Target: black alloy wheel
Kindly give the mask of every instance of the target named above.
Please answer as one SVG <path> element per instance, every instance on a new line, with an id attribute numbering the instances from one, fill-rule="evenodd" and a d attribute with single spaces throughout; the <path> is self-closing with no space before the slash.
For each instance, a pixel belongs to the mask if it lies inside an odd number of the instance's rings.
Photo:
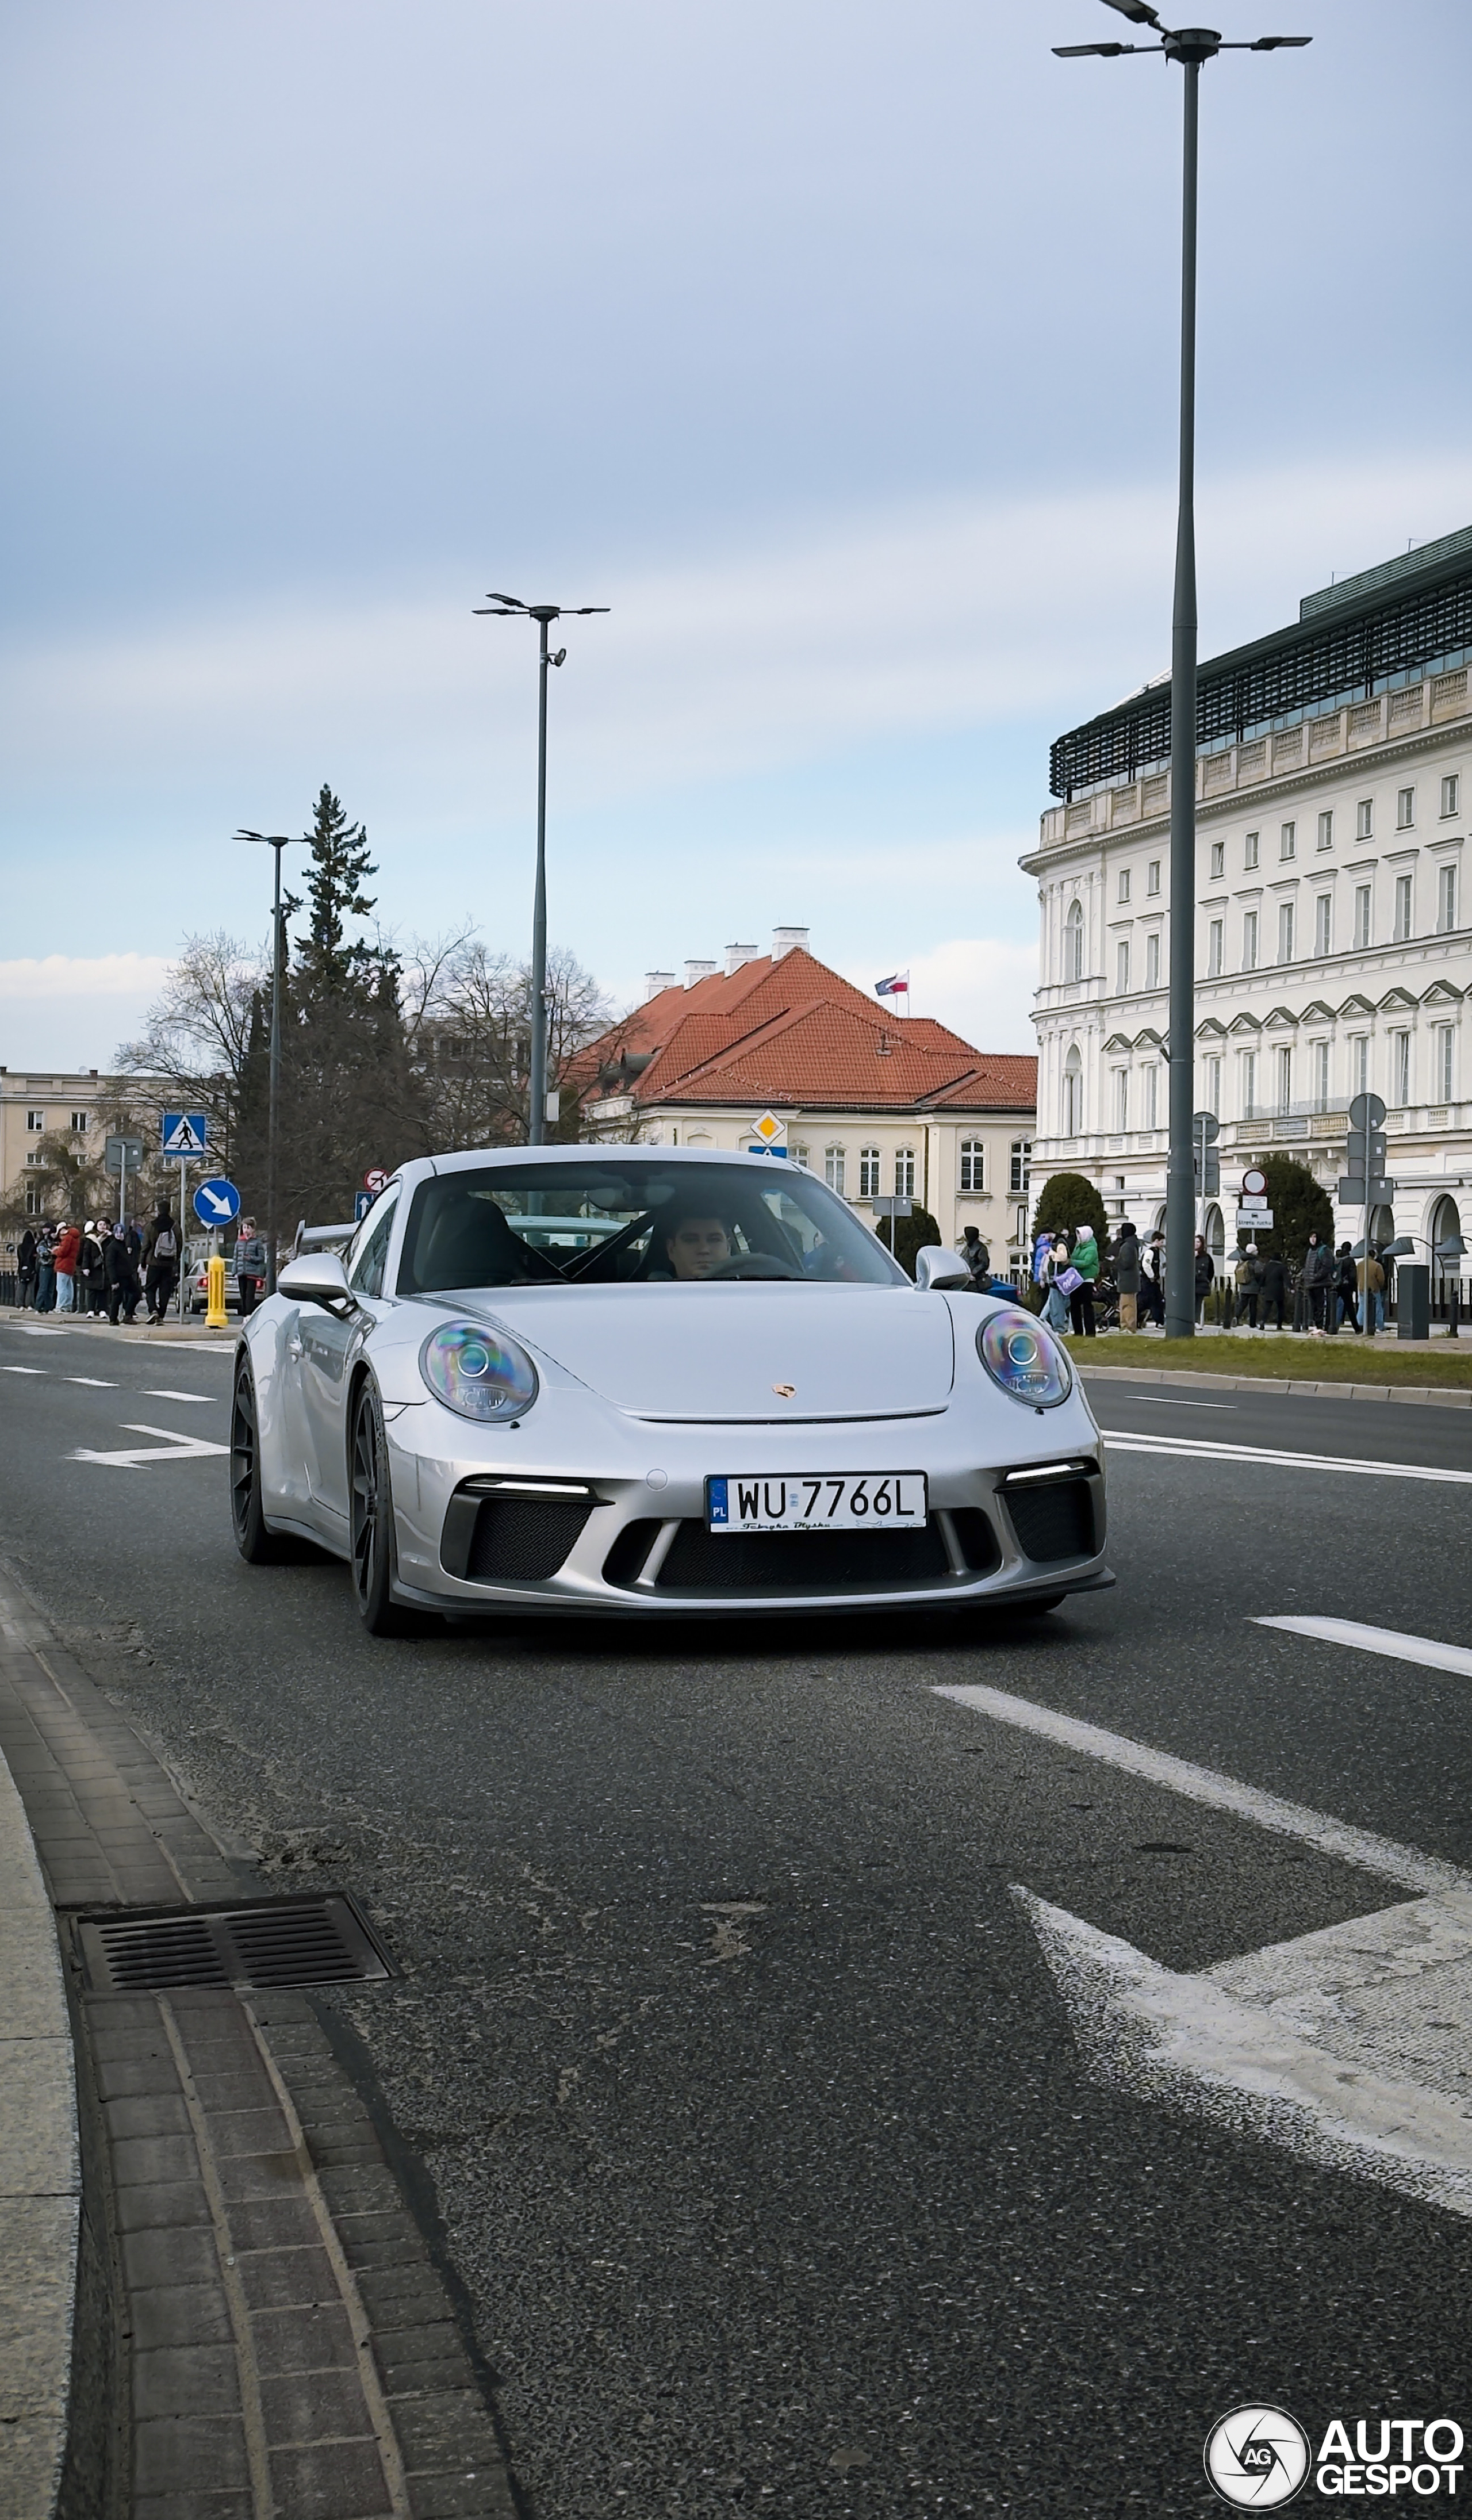
<path id="1" fill-rule="evenodd" d="M 375 1384 L 365 1379 L 354 1402 L 350 1445 L 350 1531 L 352 1582 L 356 1603 L 366 1631 L 376 1637 L 403 1635 L 415 1622 L 393 1599 L 393 1518 L 385 1435 L 379 1399 Z"/>
<path id="2" fill-rule="evenodd" d="M 248 1361 L 243 1357 L 238 1365 L 233 1388 L 229 1455 L 232 1520 L 236 1544 L 242 1557 L 249 1564 L 279 1562 L 284 1553 L 281 1540 L 267 1529 L 262 1506 L 258 1411 L 252 1375 Z"/>

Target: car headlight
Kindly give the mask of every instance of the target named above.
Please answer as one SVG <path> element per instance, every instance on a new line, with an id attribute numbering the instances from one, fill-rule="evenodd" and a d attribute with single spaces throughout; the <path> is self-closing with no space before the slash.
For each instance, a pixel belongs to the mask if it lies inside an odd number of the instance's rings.
<path id="1" fill-rule="evenodd" d="M 503 1422 L 521 1417 L 534 1403 L 540 1385 L 532 1361 L 521 1347 L 499 1330 L 459 1321 L 434 1331 L 424 1342 L 420 1353 L 421 1373 L 433 1395 L 458 1414 L 479 1422 Z"/>
<path id="2" fill-rule="evenodd" d="M 1015 1400 L 1041 1409 L 1056 1406 L 1070 1394 L 1073 1376 L 1067 1354 L 1043 1326 L 1023 1309 L 1006 1307 L 990 1314 L 977 1330 L 976 1345 L 981 1362 L 994 1380 Z"/>

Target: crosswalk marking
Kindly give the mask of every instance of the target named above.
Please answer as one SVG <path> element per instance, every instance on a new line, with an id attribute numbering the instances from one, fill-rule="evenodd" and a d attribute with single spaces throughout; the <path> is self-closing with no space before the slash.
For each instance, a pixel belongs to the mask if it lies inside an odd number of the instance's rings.
<path id="1" fill-rule="evenodd" d="M 1413 1635 L 1332 1617 L 1279 1615 L 1254 1617 L 1250 1623 L 1294 1633 L 1472 1679 L 1472 1649 Z"/>
<path id="2" fill-rule="evenodd" d="M 1220 1443 L 1204 1439 L 1103 1431 L 1103 1441 L 1110 1450 L 1138 1452 L 1226 1462 L 1249 1462 L 1324 1472 L 1403 1478 L 1440 1483 L 1472 1485 L 1472 1470 L 1315 1455 L 1282 1450 Z"/>

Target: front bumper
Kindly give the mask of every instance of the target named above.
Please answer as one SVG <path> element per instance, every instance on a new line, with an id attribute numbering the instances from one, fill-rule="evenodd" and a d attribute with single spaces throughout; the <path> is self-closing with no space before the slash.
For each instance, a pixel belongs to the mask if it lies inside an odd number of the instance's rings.
<path id="1" fill-rule="evenodd" d="M 710 1617 L 1020 1603 L 1113 1583 L 1104 1559 L 1105 1504 L 1099 1434 L 1079 1393 L 1045 1419 L 1007 1400 L 980 1411 L 956 1407 L 925 1417 L 803 1424 L 677 1425 L 623 1418 L 558 1394 L 555 1448 L 533 1413 L 517 1429 L 462 1427 L 433 1403 L 386 1412 L 401 1598 L 429 1608 L 568 1615 Z M 924 1535 L 802 1535 L 764 1546 L 737 1537 L 705 1538 L 705 1476 L 923 1469 L 929 1482 L 930 1516 Z"/>

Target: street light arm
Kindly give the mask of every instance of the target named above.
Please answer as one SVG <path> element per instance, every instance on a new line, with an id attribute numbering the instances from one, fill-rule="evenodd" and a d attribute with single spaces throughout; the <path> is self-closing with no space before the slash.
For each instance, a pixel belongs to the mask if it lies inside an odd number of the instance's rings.
<path id="1" fill-rule="evenodd" d="M 1137 24 L 1146 24 L 1163 31 L 1156 10 L 1145 0 L 1104 0 L 1106 4 Z"/>
<path id="2" fill-rule="evenodd" d="M 1115 41 L 1051 48 L 1056 58 L 1078 58 L 1087 57 L 1117 58 L 1121 56 L 1139 53 L 1160 53 L 1164 48 L 1160 46 L 1137 46 Z"/>

